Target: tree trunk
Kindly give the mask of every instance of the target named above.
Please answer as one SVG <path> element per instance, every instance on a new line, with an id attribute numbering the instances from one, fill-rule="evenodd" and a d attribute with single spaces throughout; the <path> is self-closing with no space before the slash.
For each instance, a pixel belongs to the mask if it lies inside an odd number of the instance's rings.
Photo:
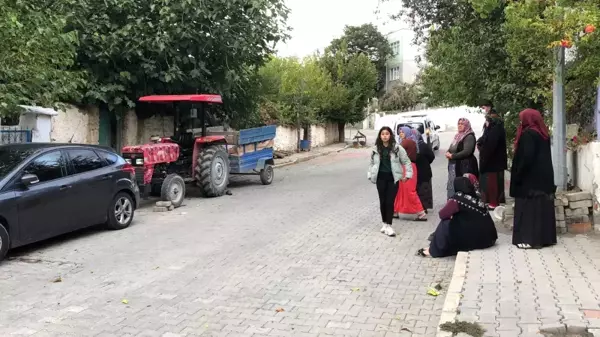
<path id="1" fill-rule="evenodd" d="M 339 141 L 340 143 L 344 143 L 345 141 L 345 123 L 340 122 L 338 123 Z"/>
<path id="2" fill-rule="evenodd" d="M 311 129 L 310 125 L 304 125 L 303 128 L 304 133 L 303 138 L 303 140 L 309 140 L 311 139 L 310 134 Z"/>

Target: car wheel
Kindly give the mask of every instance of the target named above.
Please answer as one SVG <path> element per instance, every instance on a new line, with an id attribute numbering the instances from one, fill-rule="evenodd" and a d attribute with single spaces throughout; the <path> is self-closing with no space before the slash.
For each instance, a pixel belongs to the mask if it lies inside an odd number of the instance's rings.
<path id="1" fill-rule="evenodd" d="M 1 224 L 0 225 L 0 261 L 5 257 L 9 249 L 10 245 L 10 239 L 9 234 L 5 227 Z"/>
<path id="2" fill-rule="evenodd" d="M 108 220 L 107 224 L 108 228 L 118 230 L 126 228 L 130 225 L 133 219 L 135 210 L 134 205 L 133 199 L 129 194 L 124 192 L 119 192 L 113 199 L 110 205 L 108 212 Z"/>

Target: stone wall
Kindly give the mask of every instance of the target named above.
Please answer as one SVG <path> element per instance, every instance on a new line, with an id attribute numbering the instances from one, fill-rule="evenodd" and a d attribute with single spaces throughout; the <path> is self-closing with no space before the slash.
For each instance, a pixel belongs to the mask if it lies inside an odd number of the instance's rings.
<path id="1" fill-rule="evenodd" d="M 314 147 L 324 146 L 336 143 L 339 141 L 339 133 L 337 124 L 333 123 L 327 123 L 322 125 L 315 125 L 311 126 L 311 146 Z M 296 151 L 298 144 L 298 133 L 296 128 L 283 126 L 277 126 L 274 149 L 280 151 Z M 303 128 L 300 131 L 300 139 L 303 139 L 304 135 Z"/>
<path id="2" fill-rule="evenodd" d="M 555 209 L 557 233 L 570 233 L 577 234 L 586 233 L 594 229 L 593 212 L 593 208 L 594 204 L 592 194 L 588 192 L 574 192 L 570 193 L 558 193 L 555 198 Z M 514 202 L 507 203 L 504 215 L 504 222 L 508 227 L 512 228 L 514 217 Z"/>
<path id="3" fill-rule="evenodd" d="M 57 115 L 52 117 L 52 124 L 50 136 L 52 142 L 68 143 L 69 142 L 75 143 L 98 144 L 99 138 L 99 109 L 96 107 L 79 107 L 68 105 L 65 110 L 59 110 Z"/>

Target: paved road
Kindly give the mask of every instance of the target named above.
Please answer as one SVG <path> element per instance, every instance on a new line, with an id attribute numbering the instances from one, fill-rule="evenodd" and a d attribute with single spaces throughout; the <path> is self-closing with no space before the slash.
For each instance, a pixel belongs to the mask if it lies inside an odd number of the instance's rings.
<path id="1" fill-rule="evenodd" d="M 380 220 L 375 187 L 366 180 L 367 150 L 349 150 L 278 170 L 273 186 L 261 186 L 255 177 L 234 183 L 233 195 L 214 199 L 188 199 L 184 207 L 169 213 L 138 212 L 132 228 L 117 232 L 90 230 L 15 251 L 0 267 L 0 336 L 20 335 L 49 336 L 291 336 L 434 336 L 444 298 L 426 295 L 427 287 L 438 282 L 447 285 L 453 268 L 453 259 L 425 259 L 414 256 L 414 251 L 423 246 L 436 221 L 433 217 L 427 224 L 396 220 L 397 238 L 389 238 L 379 233 Z M 445 164 L 441 150 L 434 164 L 436 209 L 444 202 Z"/>

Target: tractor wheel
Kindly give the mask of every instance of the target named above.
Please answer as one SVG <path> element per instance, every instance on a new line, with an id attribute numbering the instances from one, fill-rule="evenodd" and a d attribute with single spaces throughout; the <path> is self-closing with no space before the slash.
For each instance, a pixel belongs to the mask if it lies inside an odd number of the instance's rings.
<path id="1" fill-rule="evenodd" d="M 260 178 L 263 185 L 270 185 L 272 182 L 274 177 L 274 173 L 272 165 L 267 164 L 260 172 Z"/>
<path id="2" fill-rule="evenodd" d="M 180 207 L 184 200 L 185 194 L 185 183 L 182 177 L 176 174 L 167 175 L 162 184 L 160 193 L 162 201 L 170 201 L 175 209 Z"/>
<path id="3" fill-rule="evenodd" d="M 195 173 L 195 179 L 197 184 L 202 190 L 205 197 L 213 197 L 222 196 L 226 192 L 229 181 L 230 168 L 228 155 L 224 148 L 218 145 L 213 145 L 205 148 L 200 153 L 196 164 Z"/>

